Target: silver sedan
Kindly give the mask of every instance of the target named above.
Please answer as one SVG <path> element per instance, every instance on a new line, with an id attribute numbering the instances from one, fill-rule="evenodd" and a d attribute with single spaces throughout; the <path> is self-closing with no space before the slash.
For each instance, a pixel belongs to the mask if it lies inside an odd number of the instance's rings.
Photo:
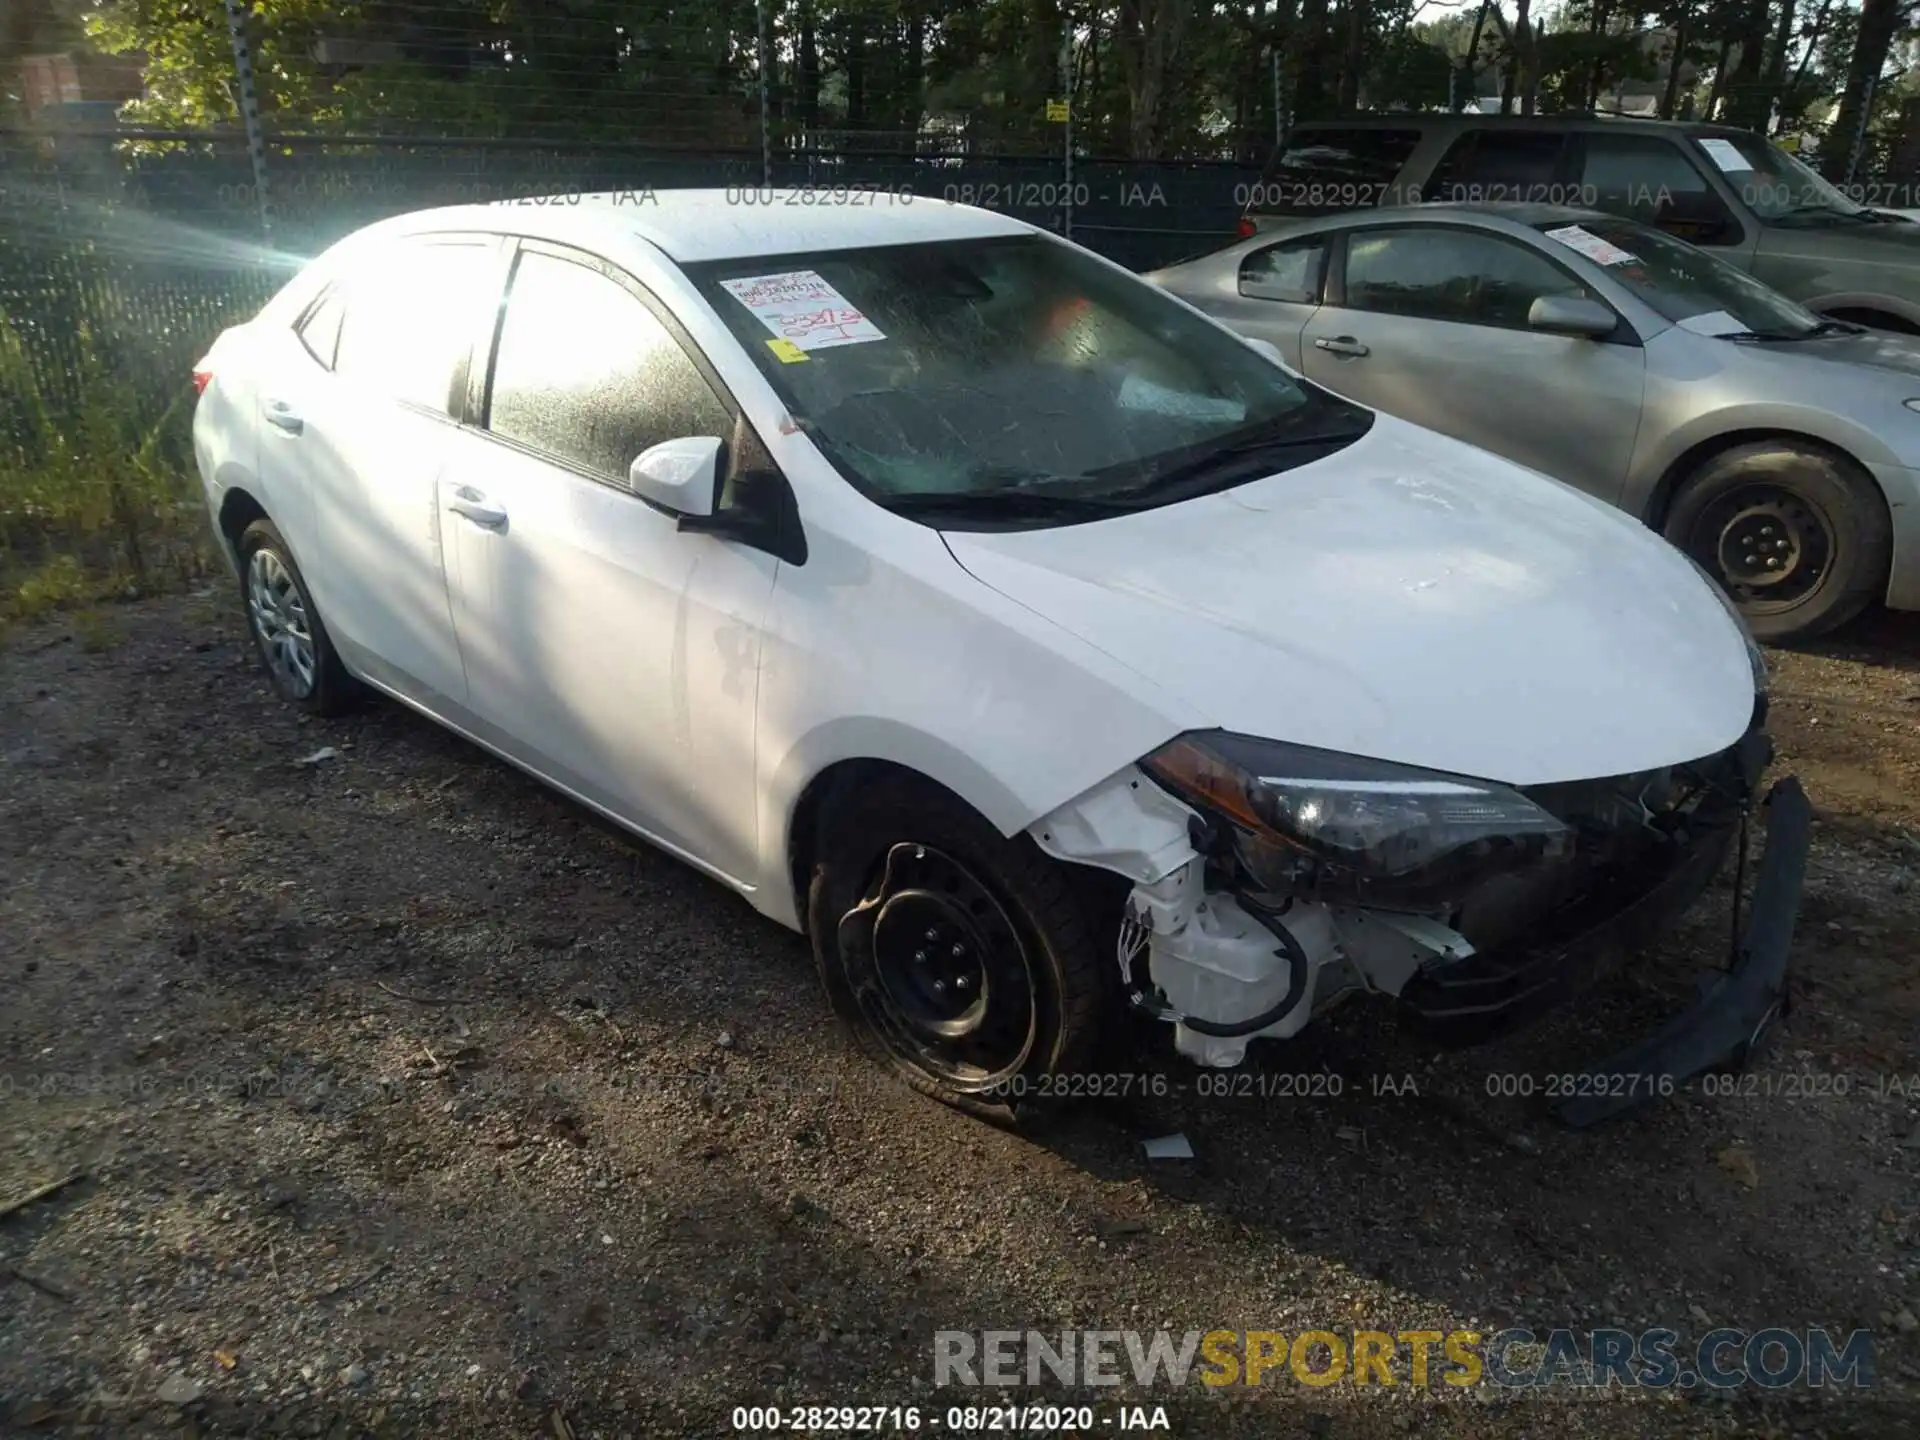
<path id="1" fill-rule="evenodd" d="M 1255 340 L 1268 342 L 1294 371 L 1346 397 L 1512 458 L 1622 508 L 1663 532 L 1721 580 L 1763 638 L 1811 637 L 1841 625 L 1877 597 L 1893 609 L 1920 610 L 1920 341 L 1820 318 L 1715 257 L 1648 227 L 1594 213 L 1538 205 L 1379 208 L 1288 225 L 1146 277 Z"/>

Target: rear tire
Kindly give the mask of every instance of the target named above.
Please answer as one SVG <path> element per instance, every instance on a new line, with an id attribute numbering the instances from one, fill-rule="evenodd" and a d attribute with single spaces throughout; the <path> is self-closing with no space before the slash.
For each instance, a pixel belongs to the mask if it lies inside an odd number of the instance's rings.
<path id="1" fill-rule="evenodd" d="M 1036 1103 L 1071 1090 L 1064 1078 L 1086 1070 L 1114 1004 L 1082 904 L 1061 864 L 1048 857 L 1024 834 L 1009 840 L 952 794 L 915 776 L 889 776 L 836 795 L 821 813 L 808 901 L 808 934 L 828 1000 L 868 1056 L 899 1075 L 914 1089 L 975 1116 L 1011 1124 Z"/>
<path id="2" fill-rule="evenodd" d="M 1788 441 L 1768 441 L 1736 446 L 1712 457 L 1682 483 L 1667 514 L 1664 534 L 1716 577 L 1741 608 L 1758 639 L 1806 639 L 1828 633 L 1854 618 L 1885 586 L 1891 560 L 1892 528 L 1887 505 L 1871 478 L 1850 462 L 1817 447 Z"/>
<path id="3" fill-rule="evenodd" d="M 236 544 L 242 597 L 255 646 L 276 692 L 289 703 L 316 716 L 329 717 L 346 712 L 359 697 L 360 688 L 340 660 L 287 543 L 270 521 L 260 518 L 247 526 Z"/>

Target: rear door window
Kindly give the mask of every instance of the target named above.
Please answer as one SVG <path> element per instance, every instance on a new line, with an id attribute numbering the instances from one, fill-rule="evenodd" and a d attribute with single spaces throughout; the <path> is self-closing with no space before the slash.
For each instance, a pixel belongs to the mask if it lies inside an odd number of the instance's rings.
<path id="1" fill-rule="evenodd" d="M 345 307 L 334 354 L 335 373 L 398 400 L 444 415 L 455 413 L 454 396 L 465 389 L 468 357 L 494 290 L 497 249 L 490 237 L 446 239 L 406 239 L 363 258 L 345 284 Z"/>
<path id="2" fill-rule="evenodd" d="M 1423 134 L 1417 127 L 1327 127 L 1300 130 L 1288 136 L 1248 200 L 1248 210 L 1263 213 L 1326 213 L 1390 203 L 1396 180 L 1419 144 Z"/>
<path id="3" fill-rule="evenodd" d="M 316 361 L 328 370 L 334 367 L 336 349 L 344 312 L 341 291 L 337 287 L 329 289 L 296 326 L 296 331 L 304 346 Z"/>
<path id="4" fill-rule="evenodd" d="M 1245 257 L 1240 265 L 1238 288 L 1242 297 L 1302 304 L 1317 304 L 1320 296 L 1326 249 L 1324 240 L 1316 237 L 1282 242 L 1262 248 Z"/>
<path id="5" fill-rule="evenodd" d="M 1421 199 L 1441 203 L 1523 202 L 1576 205 L 1578 187 L 1566 182 L 1562 164 L 1567 150 L 1567 135 L 1557 131 L 1520 129 L 1482 129 L 1465 132 L 1450 148 L 1436 169 Z"/>

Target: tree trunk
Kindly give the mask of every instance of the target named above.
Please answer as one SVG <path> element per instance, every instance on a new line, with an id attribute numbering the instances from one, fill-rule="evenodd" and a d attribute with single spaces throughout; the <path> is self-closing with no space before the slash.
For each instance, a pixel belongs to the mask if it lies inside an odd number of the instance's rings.
<path id="1" fill-rule="evenodd" d="M 1586 109 L 1597 110 L 1605 85 L 1607 66 L 1600 45 L 1606 34 L 1607 26 L 1611 18 L 1611 7 L 1607 0 L 1592 0 L 1590 36 L 1594 44 L 1595 55 L 1591 65 L 1586 91 Z"/>
<path id="2" fill-rule="evenodd" d="M 1477 91 L 1479 51 L 1490 0 L 1482 0 L 1476 14 L 1462 66 L 1461 87 L 1454 95 L 1452 109 L 1457 113 L 1463 111 L 1470 102 L 1477 108 Z"/>
<path id="3" fill-rule="evenodd" d="M 1729 37 L 1722 37 L 1714 70 L 1714 78 L 1703 109 L 1703 119 L 1709 123 L 1714 120 L 1726 79 L 1732 42 Z"/>
<path id="4" fill-rule="evenodd" d="M 1822 0 L 1811 27 L 1811 34 L 1806 37 L 1806 48 L 1792 78 L 1789 88 L 1797 92 L 1802 86 L 1823 37 L 1831 9 L 1832 0 Z"/>
<path id="5" fill-rule="evenodd" d="M 1766 66 L 1766 44 L 1769 32 L 1770 9 L 1769 0 L 1751 0 L 1741 14 L 1733 37 L 1737 52 L 1734 68 L 1725 86 L 1726 122 L 1747 129 L 1762 129 L 1772 102 L 1764 95 L 1763 77 Z"/>
<path id="6" fill-rule="evenodd" d="M 1189 0 L 1120 0 L 1115 38 L 1129 94 L 1129 154 L 1134 159 L 1158 159 L 1163 142 L 1164 109 L 1169 78 L 1183 38 Z"/>
<path id="7" fill-rule="evenodd" d="M 899 128 L 910 136 L 909 147 L 917 151 L 917 140 L 922 120 L 922 105 L 925 53 L 926 22 L 921 0 L 907 0 L 904 27 L 904 46 L 900 78 L 900 94 L 896 103 Z"/>
<path id="8" fill-rule="evenodd" d="M 803 133 L 809 134 L 819 128 L 819 104 L 821 73 L 817 27 L 813 0 L 800 0 L 797 77 L 795 102 L 796 116 Z"/>
<path id="9" fill-rule="evenodd" d="M 1907 177 L 1920 175 L 1920 97 L 1907 97 L 1902 102 L 1886 174 L 1891 177 Z"/>
<path id="10" fill-rule="evenodd" d="M 1516 16 L 1512 28 L 1513 56 L 1511 89 L 1513 97 L 1518 100 L 1521 114 L 1530 116 L 1536 113 L 1539 80 L 1536 38 L 1530 18 L 1531 0 L 1516 0 Z M 1508 97 L 1503 94 L 1503 113 L 1507 113 Z"/>
<path id="11" fill-rule="evenodd" d="M 1886 65 L 1892 41 L 1901 17 L 1901 0 L 1863 0 L 1856 41 L 1838 111 L 1826 142 L 1821 147 L 1821 169 L 1828 180 L 1844 184 L 1853 178 L 1852 173 L 1864 150 L 1861 144 L 1863 128 Z"/>
<path id="12" fill-rule="evenodd" d="M 1673 119 L 1682 73 L 1686 63 L 1686 48 L 1688 40 L 1687 17 L 1683 14 L 1677 19 L 1673 34 L 1672 52 L 1668 64 L 1668 71 L 1659 110 L 1659 116 L 1663 119 Z"/>
<path id="13" fill-rule="evenodd" d="M 1300 17 L 1291 51 L 1289 69 L 1290 119 L 1323 119 L 1326 106 L 1325 74 L 1320 61 L 1325 51 L 1327 22 L 1327 0 L 1301 0 Z"/>
<path id="14" fill-rule="evenodd" d="M 1773 115 L 1784 91 L 1788 54 L 1793 42 L 1798 8 L 1796 0 L 1781 0 L 1781 13 L 1767 61 L 1762 82 L 1765 105 L 1761 113 L 1768 134 L 1773 130 Z"/>
<path id="15" fill-rule="evenodd" d="M 867 62 L 866 17 L 856 12 L 847 18 L 844 66 L 846 83 L 846 125 L 848 129 L 863 129 L 868 117 L 868 69 Z"/>
<path id="16" fill-rule="evenodd" d="M 1253 0 L 1243 51 L 1243 60 L 1236 78 L 1234 97 L 1234 153 L 1242 163 L 1256 163 L 1263 152 L 1256 150 L 1262 129 L 1260 122 L 1264 108 L 1262 97 L 1266 84 L 1268 47 L 1253 42 L 1253 37 L 1266 30 L 1266 0 Z"/>
<path id="17" fill-rule="evenodd" d="M 1341 74 L 1339 101 L 1342 114 L 1357 111 L 1365 72 L 1369 16 L 1368 0 L 1346 0 L 1346 38 Z"/>

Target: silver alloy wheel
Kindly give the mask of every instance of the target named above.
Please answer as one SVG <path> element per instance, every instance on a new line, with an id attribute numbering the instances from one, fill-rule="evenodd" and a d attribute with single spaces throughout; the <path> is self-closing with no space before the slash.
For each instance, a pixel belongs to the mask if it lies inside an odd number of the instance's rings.
<path id="1" fill-rule="evenodd" d="M 316 658 L 305 601 L 286 564 L 271 548 L 262 547 L 253 553 L 248 568 L 248 601 L 252 621 L 269 665 L 282 689 L 295 699 L 304 699 L 312 694 L 316 679 Z"/>

